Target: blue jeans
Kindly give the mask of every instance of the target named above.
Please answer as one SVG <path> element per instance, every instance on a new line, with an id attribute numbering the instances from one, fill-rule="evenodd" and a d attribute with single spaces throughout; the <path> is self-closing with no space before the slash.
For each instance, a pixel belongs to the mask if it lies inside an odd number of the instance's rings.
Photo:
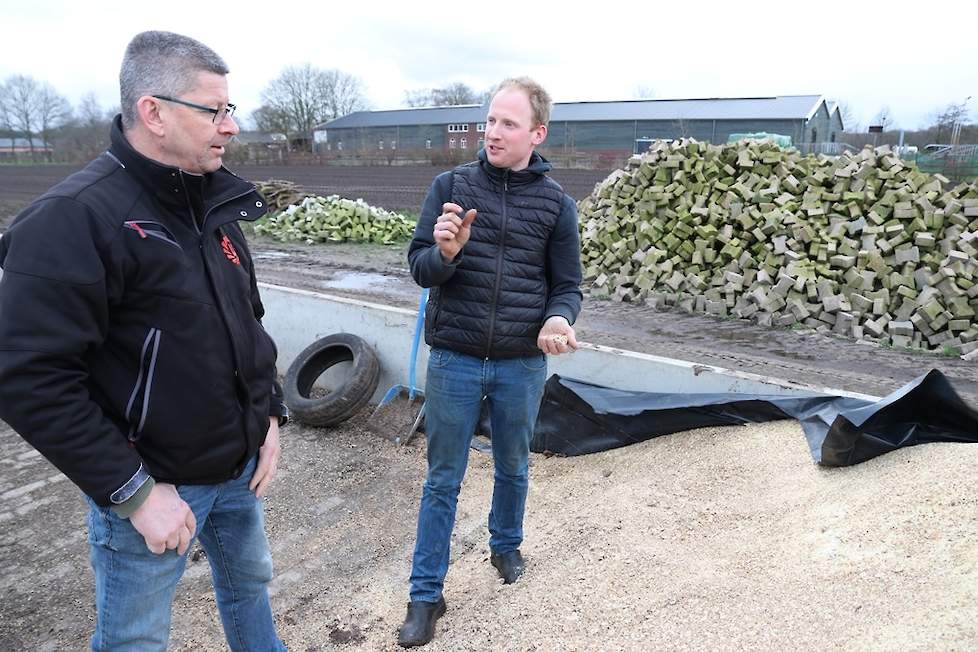
<path id="1" fill-rule="evenodd" d="M 458 495 L 467 465 L 469 447 L 479 419 L 483 397 L 487 397 L 491 423 L 494 466 L 494 487 L 488 525 L 492 552 L 503 553 L 518 549 L 523 539 L 523 518 L 528 486 L 528 463 L 529 447 L 546 379 L 547 363 L 544 353 L 524 358 L 488 360 L 434 347 L 430 352 L 425 387 L 425 398 L 428 474 L 423 487 L 410 585 L 410 600 L 435 602 L 440 599 L 449 561 L 451 533 L 454 525 Z"/>
<path id="2" fill-rule="evenodd" d="M 218 606 L 228 644 L 233 651 L 273 651 L 286 650 L 275 631 L 266 585 L 272 578 L 272 561 L 265 532 L 262 503 L 247 486 L 256 468 L 256 458 L 247 465 L 239 478 L 215 485 L 179 485 L 176 490 L 193 511 L 197 525 L 196 533 L 210 563 Z M 181 556 L 173 549 L 157 555 L 149 551 L 143 538 L 129 522 L 88 499 L 90 504 L 89 521 L 89 539 L 92 565 L 95 574 L 97 618 L 91 645 L 93 651 L 108 650 L 115 652 L 165 651 L 169 636 L 172 600 L 192 546 Z"/>

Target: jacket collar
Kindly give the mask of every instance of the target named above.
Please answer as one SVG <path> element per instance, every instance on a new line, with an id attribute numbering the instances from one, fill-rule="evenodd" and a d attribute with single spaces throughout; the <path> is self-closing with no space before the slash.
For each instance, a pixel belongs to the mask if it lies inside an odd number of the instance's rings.
<path id="1" fill-rule="evenodd" d="M 126 138 L 122 130 L 121 115 L 117 115 L 113 121 L 110 134 L 110 145 L 108 154 L 125 169 L 152 195 L 162 204 L 176 208 L 184 208 L 188 206 L 187 191 L 194 187 L 201 187 L 204 208 L 205 212 L 221 204 L 254 190 L 254 185 L 238 177 L 223 167 L 216 172 L 197 175 L 186 172 L 179 168 L 156 161 L 147 157 L 135 150 Z"/>
<path id="2" fill-rule="evenodd" d="M 501 183 L 505 180 L 510 186 L 520 185 L 534 181 L 551 170 L 553 165 L 536 151 L 532 152 L 527 168 L 515 172 L 508 168 L 498 168 L 489 163 L 487 155 L 484 148 L 478 151 L 479 166 L 494 180 Z"/>

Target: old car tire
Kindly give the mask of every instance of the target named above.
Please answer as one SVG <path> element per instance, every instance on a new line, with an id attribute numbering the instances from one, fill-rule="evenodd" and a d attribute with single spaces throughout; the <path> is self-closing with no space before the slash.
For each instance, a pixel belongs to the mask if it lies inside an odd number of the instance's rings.
<path id="1" fill-rule="evenodd" d="M 370 400 L 378 385 L 380 369 L 376 354 L 366 342 L 357 336 L 346 333 L 338 333 L 321 338 L 302 351 L 296 358 L 286 373 L 283 390 L 286 403 L 292 415 L 297 421 L 314 426 L 330 426 L 338 424 L 352 417 Z M 326 370 L 335 365 L 352 360 L 352 370 L 339 387 L 323 396 L 316 398 L 310 397 L 314 383 Z"/>

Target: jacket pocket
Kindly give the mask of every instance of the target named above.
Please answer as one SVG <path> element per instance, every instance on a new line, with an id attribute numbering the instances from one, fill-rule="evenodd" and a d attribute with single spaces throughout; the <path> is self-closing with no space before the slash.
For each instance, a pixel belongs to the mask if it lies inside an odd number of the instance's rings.
<path id="1" fill-rule="evenodd" d="M 131 220 L 124 223 L 125 227 L 137 232 L 140 238 L 153 238 L 167 243 L 181 250 L 183 249 L 166 226 L 159 222 L 148 220 Z"/>
<path id="2" fill-rule="evenodd" d="M 144 340 L 140 356 L 140 362 L 138 374 L 126 406 L 125 417 L 129 424 L 128 439 L 133 443 L 140 438 L 147 419 L 152 392 L 161 336 L 161 331 L 156 328 L 150 328 Z"/>

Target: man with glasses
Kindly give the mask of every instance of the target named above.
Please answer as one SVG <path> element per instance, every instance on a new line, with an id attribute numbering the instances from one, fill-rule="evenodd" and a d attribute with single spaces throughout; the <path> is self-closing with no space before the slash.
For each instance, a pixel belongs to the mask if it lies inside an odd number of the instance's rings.
<path id="1" fill-rule="evenodd" d="M 193 39 L 166 32 L 143 32 L 126 49 L 120 76 L 121 114 L 113 122 L 110 150 L 39 198 L 19 215 L 0 241 L 0 416 L 85 492 L 89 507 L 89 542 L 96 587 L 96 618 L 92 649 L 165 650 L 168 640 L 172 599 L 193 542 L 199 539 L 211 566 L 220 615 L 231 650 L 281 650 L 266 591 L 273 572 L 260 501 L 275 476 L 280 452 L 278 427 L 288 417 L 275 378 L 276 347 L 259 322 L 264 313 L 249 252 L 237 220 L 255 220 L 267 210 L 255 187 L 222 167 L 226 144 L 239 131 L 228 96 L 226 64 L 215 52 Z"/>

